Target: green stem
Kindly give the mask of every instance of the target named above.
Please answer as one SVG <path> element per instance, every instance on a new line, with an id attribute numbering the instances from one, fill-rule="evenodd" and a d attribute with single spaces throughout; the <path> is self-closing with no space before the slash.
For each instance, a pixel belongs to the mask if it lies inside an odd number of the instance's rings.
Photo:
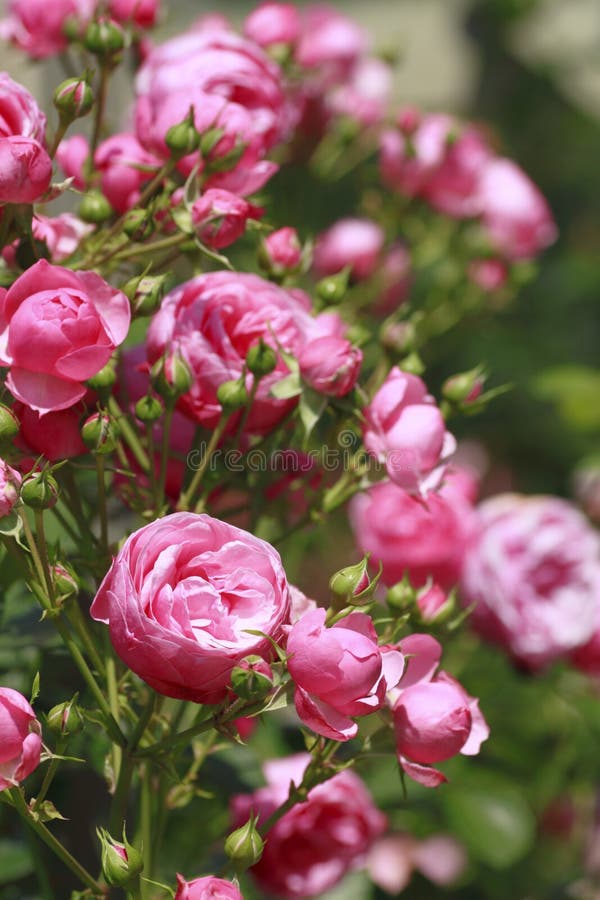
<path id="1" fill-rule="evenodd" d="M 223 412 L 210 439 L 203 457 L 188 487 L 180 496 L 177 506 L 177 510 L 185 510 L 189 509 L 192 499 L 200 486 L 203 477 L 213 454 L 226 427 L 228 416 Z"/>
<path id="2" fill-rule="evenodd" d="M 147 877 L 152 878 L 153 872 L 153 849 L 152 836 L 153 808 L 152 797 L 153 793 L 151 777 L 151 765 L 148 763 L 144 765 L 141 777 L 140 806 L 140 814 L 141 832 L 143 851 L 143 871 Z"/>
<path id="3" fill-rule="evenodd" d="M 68 741 L 67 737 L 63 735 L 59 737 L 55 751 L 57 755 L 52 758 L 46 772 L 41 786 L 33 805 L 33 811 L 37 811 L 43 802 L 47 794 L 55 775 L 61 760 L 56 757 L 62 755 L 66 746 Z"/>
<path id="4" fill-rule="evenodd" d="M 71 123 L 70 121 L 65 121 L 61 119 L 54 135 L 54 138 L 50 149 L 48 152 L 49 156 L 53 159 L 60 143 L 69 127 Z"/>
<path id="5" fill-rule="evenodd" d="M 150 461 L 126 415 L 119 405 L 114 396 L 111 396 L 108 401 L 108 408 L 110 412 L 116 420 L 121 434 L 126 441 L 132 452 L 137 462 L 146 474 L 149 472 L 151 467 Z"/>
<path id="6" fill-rule="evenodd" d="M 100 539 L 101 545 L 107 556 L 109 555 L 108 544 L 108 521 L 106 491 L 105 474 L 105 459 L 103 454 L 96 454 L 97 488 L 98 486 L 98 509 L 100 521 Z"/>
<path id="7" fill-rule="evenodd" d="M 163 422 L 160 468 L 157 493 L 157 501 L 160 509 L 163 505 L 165 500 L 165 490 L 168 460 L 170 445 L 170 434 L 175 408 L 174 402 L 169 402 L 166 406 Z"/>
<path id="8" fill-rule="evenodd" d="M 93 132 L 90 147 L 90 152 L 91 168 L 93 168 L 93 158 L 99 143 L 103 124 L 111 68 L 107 64 L 102 64 L 100 72 L 100 81 L 96 101 L 94 119 Z"/>
<path id="9" fill-rule="evenodd" d="M 64 608 L 68 619 L 74 629 L 82 642 L 95 669 L 104 677 L 105 675 L 105 668 L 104 663 L 97 649 L 93 638 L 90 633 L 87 621 L 83 617 L 82 612 L 76 598 L 73 598 L 72 602 L 68 602 Z"/>
<path id="10" fill-rule="evenodd" d="M 109 823 L 109 832 L 113 835 L 122 833 L 127 807 L 131 785 L 135 767 L 135 762 L 134 757 L 126 753 L 123 759 L 120 769 L 112 805 Z"/>
<path id="11" fill-rule="evenodd" d="M 105 655 L 105 666 L 108 698 L 111 714 L 117 723 L 119 722 L 119 698 L 115 660 L 110 651 Z M 113 744 L 112 750 L 114 775 L 118 780 L 122 761 L 122 748 L 117 744 Z"/>
<path id="12" fill-rule="evenodd" d="M 54 607 L 55 597 L 55 591 L 49 559 L 44 524 L 43 510 L 35 509 L 34 514 L 36 529 L 38 548 L 44 574 L 44 578 L 51 606 Z"/>
<path id="13" fill-rule="evenodd" d="M 236 431 L 234 442 L 236 446 L 238 446 L 253 405 L 258 389 L 260 382 L 260 377 L 255 375 L 253 377 L 252 386 L 249 393 L 248 399 Z"/>
<path id="14" fill-rule="evenodd" d="M 140 244 L 121 251 L 115 254 L 115 258 L 120 261 L 130 258 L 137 257 L 151 253 L 153 254 L 157 252 L 177 246 L 189 240 L 190 236 L 179 231 L 177 234 L 169 236 L 149 244 Z M 98 264 L 105 260 L 100 260 Z"/>
<path id="15" fill-rule="evenodd" d="M 25 535 L 32 557 L 38 578 L 42 587 L 45 585 L 46 581 L 44 568 L 37 547 L 33 534 L 30 527 L 25 509 L 20 509 L 18 513 L 22 523 Z"/>
<path id="16" fill-rule="evenodd" d="M 27 804 L 20 788 L 12 788 L 9 792 L 17 811 L 23 820 L 75 875 L 78 879 L 98 897 L 106 897 L 106 892 L 87 870 L 81 865 L 46 827 L 46 826 L 35 818 Z"/>

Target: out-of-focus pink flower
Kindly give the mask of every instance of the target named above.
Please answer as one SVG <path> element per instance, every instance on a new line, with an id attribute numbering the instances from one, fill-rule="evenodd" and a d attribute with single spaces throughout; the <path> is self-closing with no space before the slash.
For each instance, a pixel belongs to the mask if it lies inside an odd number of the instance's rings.
<path id="1" fill-rule="evenodd" d="M 17 136 L 0 138 L 0 203 L 32 203 L 43 195 L 49 187 L 52 175 L 52 162 L 43 146 L 35 139 Z"/>
<path id="2" fill-rule="evenodd" d="M 61 52 L 67 48 L 67 41 L 64 31 L 64 26 L 68 19 L 74 18 L 82 25 L 88 22 L 94 13 L 95 0 L 55 0 L 50 4 L 42 0 L 8 0 L 8 17 L 0 23 L 0 37 L 10 41 L 34 59 L 41 59 Z"/>
<path id="3" fill-rule="evenodd" d="M 404 664 L 402 655 L 395 651 L 382 652 L 378 646 L 376 633 L 371 620 L 365 613 L 353 612 L 329 629 L 325 627 L 326 611 L 321 608 L 306 613 L 290 630 L 287 643 L 289 673 L 296 684 L 295 701 L 296 709 L 302 721 L 315 732 L 333 740 L 346 741 L 357 735 L 358 727 L 352 718 L 370 714 L 383 706 L 386 692 L 396 685 L 402 674 Z"/>
<path id="4" fill-rule="evenodd" d="M 73 178 L 73 185 L 76 189 L 81 190 L 85 189 L 84 166 L 90 152 L 89 144 L 87 138 L 82 135 L 77 134 L 60 142 L 56 154 L 56 159 L 67 178 Z"/>
<path id="5" fill-rule="evenodd" d="M 150 180 L 160 167 L 162 162 L 143 148 L 134 134 L 124 132 L 113 135 L 101 143 L 94 156 L 94 164 L 101 174 L 101 183 L 102 191 L 115 210 L 121 214 L 136 205 L 144 184 Z"/>
<path id="6" fill-rule="evenodd" d="M 500 259 L 485 259 L 475 260 L 470 263 L 467 272 L 469 279 L 484 291 L 490 293 L 498 290 L 504 286 L 508 277 L 508 270 L 506 264 Z"/>
<path id="7" fill-rule="evenodd" d="M 34 239 L 45 242 L 51 261 L 58 264 L 74 253 L 82 239 L 93 230 L 93 226 L 87 224 L 71 213 L 64 213 L 52 218 L 39 214 L 34 215 L 32 222 L 32 231 Z M 14 267 L 16 263 L 16 253 L 18 240 L 2 249 L 2 256 L 9 267 Z"/>
<path id="8" fill-rule="evenodd" d="M 0 687 L 0 791 L 13 787 L 24 779 L 36 769 L 39 764 L 42 746 L 40 725 L 30 704 L 19 692 L 10 688 Z"/>
<path id="9" fill-rule="evenodd" d="M 114 350 L 126 338 L 131 316 L 129 302 L 123 293 L 113 288 L 94 272 L 75 272 L 40 260 L 22 274 L 0 298 L 0 365 L 11 367 L 5 383 L 15 398 L 42 414 L 68 408 L 78 402 L 86 393 L 84 382 L 98 372 L 106 363 Z M 32 342 L 37 351 L 32 355 Z"/>
<path id="10" fill-rule="evenodd" d="M 332 111 L 337 114 L 351 117 L 365 126 L 371 126 L 381 122 L 385 115 L 391 94 L 393 78 L 392 68 L 380 59 L 373 57 L 366 57 L 358 62 L 347 81 L 333 91 L 329 101 Z"/>
<path id="11" fill-rule="evenodd" d="M 385 239 L 384 233 L 380 225 L 369 219 L 346 218 L 338 221 L 318 237 L 315 246 L 313 263 L 316 274 L 320 277 L 331 275 L 339 272 L 347 266 L 350 266 L 352 278 L 363 281 L 374 273 L 379 263 Z"/>
<path id="12" fill-rule="evenodd" d="M 156 23 L 158 17 L 160 6 L 160 0 L 110 0 L 108 8 L 109 15 L 118 22 L 125 24 L 131 23 L 141 29 L 152 28 Z"/>
<path id="13" fill-rule="evenodd" d="M 476 604 L 470 620 L 484 637 L 503 646 L 512 657 L 531 670 L 537 670 L 585 644 L 594 634 L 600 589 L 600 539 L 579 511 L 564 500 L 553 497 L 504 494 L 486 501 L 479 507 L 477 523 L 465 559 L 461 590 L 465 602 Z"/>
<path id="14" fill-rule="evenodd" d="M 381 283 L 380 295 L 377 300 L 377 311 L 385 314 L 389 314 L 400 306 L 408 297 L 412 279 L 411 274 L 412 261 L 408 248 L 402 242 L 397 242 L 385 253 L 378 272 Z"/>
<path id="15" fill-rule="evenodd" d="M 177 878 L 177 891 L 173 900 L 243 900 L 243 896 L 236 885 L 229 881 L 212 876 L 198 878 L 188 882 L 178 873 Z"/>
<path id="16" fill-rule="evenodd" d="M 328 396 L 341 397 L 347 394 L 354 386 L 358 377 L 362 361 L 362 352 L 345 339 L 332 336 L 326 336 L 312 341 L 303 348 L 298 358 L 302 379 L 318 392 Z"/>
<path id="17" fill-rule="evenodd" d="M 270 829 L 262 858 L 251 870 L 262 890 L 286 898 L 300 898 L 317 897 L 338 883 L 349 871 L 362 865 L 366 854 L 377 837 L 385 830 L 386 817 L 373 805 L 373 801 L 361 779 L 351 771 L 345 770 L 324 783 L 310 790 L 306 801 L 293 807 Z M 288 797 L 290 781 L 299 786 L 310 758 L 306 753 L 297 756 L 268 762 L 264 768 L 268 785 L 248 795 L 237 795 L 232 802 L 233 824 L 240 825 L 247 821 L 251 813 L 258 815 L 260 825 Z"/>
<path id="18" fill-rule="evenodd" d="M 0 518 L 8 515 L 14 506 L 18 498 L 21 481 L 21 476 L 19 472 L 14 469 L 4 460 L 0 458 Z"/>
<path id="19" fill-rule="evenodd" d="M 19 83 L 14 81 L 6 72 L 0 72 L 0 138 L 15 136 L 31 138 L 43 145 L 45 141 L 46 117 L 29 91 Z"/>
<path id="20" fill-rule="evenodd" d="M 148 332 L 148 357 L 151 364 L 162 357 L 166 348 L 181 354 L 192 372 L 193 382 L 189 392 L 181 397 L 178 407 L 192 419 L 213 428 L 220 417 L 221 407 L 217 398 L 217 389 L 222 382 L 240 378 L 249 349 L 261 339 L 277 351 L 280 347 L 296 356 L 309 341 L 332 333 L 333 321 L 310 317 L 310 299 L 301 291 L 287 291 L 254 275 L 222 271 L 205 274 L 181 285 L 164 298 L 159 312 L 154 316 Z M 261 380 L 246 425 L 248 433 L 267 433 L 296 404 L 296 398 L 280 400 L 272 396 L 271 388 L 290 372 L 282 358 L 278 357 L 276 369 Z M 248 374 L 247 386 L 250 390 L 252 376 Z"/>
<path id="21" fill-rule="evenodd" d="M 428 587 L 421 593 L 417 596 L 417 604 L 420 615 L 424 622 L 431 622 L 435 620 L 437 616 L 447 603 L 448 598 L 446 593 L 438 584 L 434 583 Z"/>
<path id="22" fill-rule="evenodd" d="M 365 448 L 380 462 L 385 464 L 388 475 L 397 484 L 408 492 L 423 495 L 439 487 L 446 469 L 446 462 L 456 448 L 456 440 L 446 429 L 443 418 L 432 396 L 428 394 L 424 382 L 418 377 L 394 367 L 367 407 L 363 411 L 365 422 L 363 431 Z"/>
<path id="23" fill-rule="evenodd" d="M 270 272 L 278 276 L 293 272 L 299 267 L 302 257 L 302 247 L 295 228 L 287 226 L 269 234 L 263 241 L 262 250 L 266 266 Z"/>
<path id="24" fill-rule="evenodd" d="M 86 453 L 87 449 L 81 438 L 80 422 L 82 410 L 77 407 L 47 413 L 42 416 L 36 411 L 21 403 L 16 403 L 14 409 L 18 416 L 21 427 L 19 435 L 27 447 L 37 455 L 41 454 L 48 460 L 52 462 L 77 456 Z"/>
<path id="25" fill-rule="evenodd" d="M 463 846 L 450 835 L 442 834 L 433 834 L 423 840 L 417 840 L 411 834 L 393 833 L 384 836 L 375 842 L 367 858 L 367 870 L 372 881 L 388 893 L 396 896 L 408 885 L 416 869 L 437 886 L 450 886 L 460 877 L 467 864 L 466 852 Z"/>
<path id="26" fill-rule="evenodd" d="M 368 42 L 366 34 L 356 22 L 336 9 L 324 4 L 316 4 L 308 7 L 305 13 L 303 32 L 295 52 L 295 58 L 299 65 L 308 69 L 318 68 L 328 73 L 331 79 L 337 81 L 349 72 L 351 68 L 368 49 Z"/>
<path id="27" fill-rule="evenodd" d="M 90 611 L 93 618 L 108 624 L 112 643 L 117 653 L 132 670 L 161 694 L 202 703 L 216 703 L 225 698 L 232 670 L 244 657 L 253 654 L 269 659 L 272 653 L 271 639 L 277 641 L 283 637 L 283 625 L 288 623 L 290 603 L 287 583 L 279 555 L 269 544 L 240 529 L 206 515 L 176 513 L 153 522 L 132 534 L 117 555 L 94 600 Z"/>
<path id="28" fill-rule="evenodd" d="M 301 18 L 297 7 L 289 3 L 269 2 L 264 2 L 249 14 L 244 21 L 243 29 L 245 36 L 260 46 L 266 48 L 276 45 L 294 45 L 299 37 L 301 29 Z"/>
<path id="29" fill-rule="evenodd" d="M 488 160 L 479 178 L 478 193 L 483 223 L 495 248 L 510 260 L 531 259 L 555 241 L 558 232 L 547 202 L 539 190 L 522 170 L 511 159 L 497 158 Z"/>
<path id="30" fill-rule="evenodd" d="M 430 881 L 437 885 L 444 887 L 451 886 L 463 873 L 467 864 L 467 856 L 464 846 L 450 835 L 442 834 L 434 834 L 422 841 L 417 842 L 413 857 L 416 868 Z"/>
<path id="31" fill-rule="evenodd" d="M 265 159 L 265 155 L 289 130 L 289 112 L 282 88 L 280 70 L 257 45 L 223 29 L 204 28 L 173 39 L 152 49 L 137 75 L 135 116 L 137 137 L 147 150 L 162 158 L 170 156 L 164 140 L 167 130 L 185 119 L 193 106 L 195 126 L 201 135 L 210 132 L 217 136 L 209 152 L 191 154 L 179 162 L 179 168 L 187 175 L 196 164 L 202 169 L 219 164 L 206 183 L 206 187 L 219 187 L 246 196 L 261 188 L 277 169 L 276 165 Z"/>
<path id="32" fill-rule="evenodd" d="M 245 231 L 248 219 L 258 219 L 263 211 L 230 191 L 214 188 L 209 188 L 193 203 L 191 211 L 193 225 L 200 240 L 209 247 L 215 249 L 222 249 L 235 242 Z"/>
<path id="33" fill-rule="evenodd" d="M 372 563 L 383 563 L 383 582 L 390 586 L 400 581 L 406 573 L 415 587 L 423 585 L 431 578 L 445 589 L 454 586 L 459 580 L 464 554 L 474 526 L 475 518 L 471 500 L 453 486 L 455 476 L 449 473 L 443 486 L 439 491 L 430 493 L 424 501 L 412 496 L 392 482 L 379 482 L 365 492 L 355 496 L 350 505 L 350 519 L 358 546 L 361 550 L 372 554 Z"/>

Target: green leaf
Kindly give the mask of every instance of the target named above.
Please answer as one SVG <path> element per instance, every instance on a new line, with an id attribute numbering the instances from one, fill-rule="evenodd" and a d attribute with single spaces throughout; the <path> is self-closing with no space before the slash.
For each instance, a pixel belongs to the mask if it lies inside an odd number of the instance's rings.
<path id="1" fill-rule="evenodd" d="M 327 398 L 317 392 L 310 390 L 305 390 L 301 397 L 299 405 L 299 415 L 305 431 L 305 439 L 309 437 L 325 409 L 327 405 Z"/>
<path id="2" fill-rule="evenodd" d="M 528 853 L 534 844 L 536 823 L 533 813 L 521 792 L 509 781 L 503 778 L 487 776 L 469 784 L 451 785 L 445 794 L 444 799 L 448 821 L 453 833 L 464 842 L 474 858 L 496 869 L 504 869 L 514 864 Z"/>
<path id="3" fill-rule="evenodd" d="M 30 699 L 30 703 L 32 706 L 39 695 L 40 689 L 40 674 L 38 670 L 33 680 Z"/>
<path id="4" fill-rule="evenodd" d="M 585 366 L 573 365 L 562 365 L 547 369 L 533 380 L 533 391 L 539 398 L 553 402 L 566 425 L 581 432 L 594 432 L 600 429 L 600 404 L 598 400 L 600 393 L 600 371 Z"/>
<path id="5" fill-rule="evenodd" d="M 20 534 L 22 529 L 22 523 L 20 517 L 13 511 L 0 519 L 0 534 L 3 535 L 17 538 Z"/>
<path id="6" fill-rule="evenodd" d="M 274 384 L 270 390 L 270 395 L 278 399 L 288 399 L 299 395 L 302 391 L 302 389 L 299 376 L 297 372 L 293 372 Z"/>
<path id="7" fill-rule="evenodd" d="M 21 844 L 15 841 L 4 839 L 0 841 L 0 884 L 6 884 L 20 879 L 32 873 L 34 869 L 34 863 L 28 847 Z"/>
<path id="8" fill-rule="evenodd" d="M 47 822 L 56 819 L 66 821 L 66 818 L 61 814 L 50 800 L 45 800 L 40 805 L 36 811 L 40 822 Z"/>
<path id="9" fill-rule="evenodd" d="M 182 205 L 171 210 L 171 215 L 179 230 L 185 234 L 193 235 L 194 231 L 191 214 L 189 210 Z"/>

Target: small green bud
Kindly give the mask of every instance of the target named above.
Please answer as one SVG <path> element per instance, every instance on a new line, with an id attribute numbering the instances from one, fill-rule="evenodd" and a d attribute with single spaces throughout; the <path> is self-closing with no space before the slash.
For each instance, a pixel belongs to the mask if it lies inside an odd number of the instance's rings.
<path id="1" fill-rule="evenodd" d="M 222 407 L 225 412 L 232 412 L 237 409 L 244 407 L 248 401 L 248 394 L 243 380 L 238 379 L 224 382 L 217 388 L 217 398 Z"/>
<path id="2" fill-rule="evenodd" d="M 108 363 L 86 382 L 91 389 L 97 391 L 102 391 L 112 388 L 116 381 L 116 371 L 114 359 L 110 359 Z"/>
<path id="3" fill-rule="evenodd" d="M 385 322 L 380 331 L 380 338 L 382 343 L 385 348 L 395 353 L 400 354 L 409 352 L 414 346 L 416 335 L 415 327 L 411 322 L 405 321 L 400 322 Z"/>
<path id="4" fill-rule="evenodd" d="M 213 150 L 222 138 L 224 134 L 224 130 L 220 128 L 212 128 L 203 133 L 200 140 L 200 151 L 203 157 L 208 157 Z"/>
<path id="5" fill-rule="evenodd" d="M 484 375 L 481 367 L 477 365 L 474 369 L 452 376 L 445 381 L 442 387 L 442 393 L 445 398 L 455 404 L 468 403 L 472 402 L 478 398 L 481 393 L 484 382 Z"/>
<path id="6" fill-rule="evenodd" d="M 59 493 L 58 485 L 55 479 L 47 470 L 29 476 L 23 481 L 21 489 L 21 499 L 25 504 L 33 509 L 50 509 L 56 504 Z"/>
<path id="7" fill-rule="evenodd" d="M 258 343 L 253 345 L 249 350 L 246 359 L 246 363 L 249 371 L 256 377 L 261 378 L 273 372 L 277 364 L 277 355 L 273 349 L 261 338 Z"/>
<path id="8" fill-rule="evenodd" d="M 82 439 L 86 446 L 96 454 L 105 455 L 113 452 L 117 446 L 119 434 L 115 421 L 106 413 L 99 412 L 92 415 L 85 421 L 81 431 Z"/>
<path id="9" fill-rule="evenodd" d="M 126 38 L 123 28 L 113 19 L 106 17 L 101 17 L 89 24 L 83 38 L 83 44 L 88 51 L 99 57 L 109 57 L 115 55 L 125 48 Z"/>
<path id="10" fill-rule="evenodd" d="M 46 717 L 47 726 L 52 731 L 57 734 L 66 736 L 77 733 L 83 729 L 85 722 L 84 718 L 76 703 L 78 696 L 77 693 L 71 700 L 55 705 L 48 713 Z"/>
<path id="11" fill-rule="evenodd" d="M 123 287 L 123 291 L 130 300 L 132 304 L 133 311 L 135 315 L 151 315 L 156 311 L 163 297 L 165 288 L 165 284 L 169 276 L 167 274 L 158 276 L 143 275 L 134 277 Z"/>
<path id="12" fill-rule="evenodd" d="M 54 106 L 58 110 L 61 120 L 65 122 L 70 122 L 87 114 L 93 106 L 94 98 L 91 88 L 85 78 L 74 77 L 63 81 L 54 91 L 53 100 Z"/>
<path id="13" fill-rule="evenodd" d="M 386 597 L 386 602 L 391 611 L 400 612 L 413 608 L 416 602 L 416 592 L 406 574 L 403 579 L 391 587 L 388 591 Z"/>
<path id="14" fill-rule="evenodd" d="M 118 842 L 104 829 L 97 829 L 97 834 L 101 843 L 101 863 L 103 876 L 108 885 L 131 889 L 138 881 L 143 868 L 143 859 L 141 853 L 128 842 L 125 832 L 123 830 L 123 842 Z"/>
<path id="15" fill-rule="evenodd" d="M 104 222 L 113 215 L 113 209 L 106 197 L 101 192 L 92 190 L 85 194 L 80 204 L 78 212 L 81 219 L 87 223 L 100 224 Z"/>
<path id="16" fill-rule="evenodd" d="M 402 371 L 419 376 L 423 374 L 425 370 L 425 366 L 421 358 L 418 353 L 412 352 L 401 360 L 399 364 Z"/>
<path id="17" fill-rule="evenodd" d="M 367 570 L 367 566 L 369 557 L 367 555 L 358 563 L 354 565 L 345 567 L 336 572 L 331 578 L 329 584 L 330 589 L 335 599 L 343 600 L 345 604 L 350 604 L 357 596 L 362 594 L 369 586 L 370 582 Z"/>
<path id="18" fill-rule="evenodd" d="M 231 675 L 231 687 L 236 696 L 246 700 L 259 700 L 265 698 L 273 688 L 273 675 L 270 665 L 261 657 L 253 654 L 241 660 L 239 664 L 233 668 Z"/>
<path id="19" fill-rule="evenodd" d="M 123 232 L 134 241 L 142 241 L 151 236 L 154 230 L 154 220 L 152 216 L 147 210 L 137 209 L 132 209 L 126 213 L 123 224 Z"/>
<path id="20" fill-rule="evenodd" d="M 239 874 L 254 865 L 261 859 L 265 843 L 257 829 L 257 818 L 251 817 L 244 825 L 231 833 L 227 838 L 224 845 L 225 852 L 234 864 L 236 870 Z"/>
<path id="21" fill-rule="evenodd" d="M 336 304 L 341 302 L 345 297 L 348 287 L 349 277 L 351 269 L 348 265 L 340 273 L 324 278 L 317 283 L 316 288 L 316 293 L 320 300 L 328 304 Z"/>
<path id="22" fill-rule="evenodd" d="M 163 414 L 164 410 L 164 406 L 158 398 L 149 394 L 140 399 L 136 404 L 135 409 L 135 416 L 141 421 L 145 423 L 152 423 L 157 421 Z"/>
<path id="23" fill-rule="evenodd" d="M 180 159 L 198 149 L 200 145 L 200 135 L 197 130 L 194 123 L 194 110 L 192 106 L 184 120 L 168 129 L 165 136 L 165 143 L 174 159 Z"/>
<path id="24" fill-rule="evenodd" d="M 0 444 L 4 444 L 13 440 L 19 432 L 20 428 L 20 423 L 15 413 L 7 406 L 0 404 Z"/>
<path id="25" fill-rule="evenodd" d="M 63 33 L 69 42 L 75 42 L 81 40 L 83 30 L 81 21 L 75 16 L 69 16 L 64 22 L 62 28 Z"/>
<path id="26" fill-rule="evenodd" d="M 175 353 L 169 357 L 159 359 L 152 368 L 150 374 L 151 383 L 158 394 L 166 400 L 173 401 L 189 391 L 193 382 L 193 378 L 190 368 L 179 353 Z"/>
<path id="27" fill-rule="evenodd" d="M 210 159 L 207 165 L 207 171 L 213 173 L 227 171 L 235 167 L 242 157 L 246 149 L 246 144 L 242 143 L 238 143 L 232 150 L 222 156 Z"/>
<path id="28" fill-rule="evenodd" d="M 57 564 L 52 567 L 52 578 L 57 594 L 63 599 L 77 595 L 79 587 L 77 582 L 71 573 L 60 564 Z"/>

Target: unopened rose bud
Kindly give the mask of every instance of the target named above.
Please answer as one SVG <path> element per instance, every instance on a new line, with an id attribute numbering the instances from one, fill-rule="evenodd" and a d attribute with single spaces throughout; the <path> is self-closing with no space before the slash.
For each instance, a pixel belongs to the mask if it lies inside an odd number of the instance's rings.
<path id="1" fill-rule="evenodd" d="M 183 121 L 169 128 L 166 133 L 165 138 L 165 142 L 174 159 L 180 159 L 197 150 L 200 145 L 200 135 L 197 130 L 194 123 L 194 114 L 193 107 Z"/>
<path id="2" fill-rule="evenodd" d="M 136 403 L 135 410 L 136 417 L 141 421 L 145 423 L 152 423 L 158 421 L 164 412 L 164 406 L 158 398 L 149 394 L 143 397 Z"/>
<path id="3" fill-rule="evenodd" d="M 400 111 L 397 120 L 398 128 L 406 135 L 411 135 L 415 133 L 421 122 L 421 115 L 417 107 L 407 106 Z"/>
<path id="4" fill-rule="evenodd" d="M 380 332 L 380 338 L 383 346 L 397 354 L 404 354 L 408 352 L 413 348 L 416 335 L 414 325 L 410 322 L 402 321 L 404 322 L 388 322 L 383 325 Z"/>
<path id="5" fill-rule="evenodd" d="M 454 593 L 446 594 L 439 585 L 435 583 L 420 592 L 416 599 L 417 606 L 421 620 L 426 624 L 433 625 L 442 625 L 452 617 L 456 611 L 456 599 Z"/>
<path id="6" fill-rule="evenodd" d="M 233 863 L 237 872 L 242 872 L 254 865 L 260 860 L 264 847 L 264 842 L 257 829 L 257 820 L 251 817 L 244 825 L 230 834 L 225 841 L 224 848 L 227 855 Z"/>
<path id="7" fill-rule="evenodd" d="M 224 133 L 224 130 L 220 128 L 212 128 L 202 134 L 200 140 L 200 152 L 203 157 L 207 158 L 223 137 Z"/>
<path id="8" fill-rule="evenodd" d="M 452 376 L 445 381 L 442 388 L 442 393 L 444 397 L 454 403 L 470 403 L 477 399 L 481 393 L 485 379 L 481 367 L 479 366 L 469 371 Z"/>
<path id="9" fill-rule="evenodd" d="M 241 660 L 239 664 L 233 668 L 231 675 L 231 687 L 234 693 L 239 697 L 246 700 L 259 700 L 267 696 L 273 687 L 273 675 L 270 665 L 260 656 L 252 655 Z"/>
<path id="10" fill-rule="evenodd" d="M 158 395 L 171 402 L 189 391 L 193 381 L 192 374 L 188 365 L 179 353 L 175 353 L 168 357 L 160 359 L 153 366 L 150 373 L 151 382 Z"/>
<path id="11" fill-rule="evenodd" d="M 76 704 L 77 696 L 68 701 L 55 705 L 48 713 L 46 717 L 48 728 L 56 734 L 65 736 L 78 733 L 84 727 L 85 721 L 83 716 Z"/>
<path id="12" fill-rule="evenodd" d="M 83 221 L 94 224 L 99 224 L 104 222 L 112 216 L 113 212 L 112 207 L 107 199 L 101 192 L 92 190 L 85 194 L 79 206 L 78 215 Z"/>
<path id="13" fill-rule="evenodd" d="M 119 434 L 115 421 L 110 416 L 105 413 L 95 413 L 86 420 L 82 428 L 81 433 L 82 439 L 86 446 L 96 454 L 105 455 L 113 452 L 117 446 Z"/>
<path id="14" fill-rule="evenodd" d="M 11 467 L 5 460 L 0 459 L 0 518 L 7 516 L 11 513 L 19 497 L 19 489 L 21 485 L 21 476 L 19 472 Z"/>
<path id="15" fill-rule="evenodd" d="M 328 304 L 336 304 L 341 302 L 345 297 L 348 287 L 349 278 L 351 267 L 347 267 L 338 273 L 324 278 L 319 281 L 316 286 L 316 295 L 323 301 Z"/>
<path id="16" fill-rule="evenodd" d="M 423 374 L 425 370 L 425 366 L 421 358 L 418 353 L 412 352 L 401 360 L 399 364 L 402 371 L 410 374 L 419 376 Z"/>
<path id="17" fill-rule="evenodd" d="M 150 315 L 157 310 L 163 297 L 165 289 L 165 284 L 169 275 L 152 276 L 150 275 L 142 275 L 132 279 L 124 286 L 123 291 L 132 303 L 132 308 L 135 315 Z"/>
<path id="18" fill-rule="evenodd" d="M 20 430 L 20 423 L 15 413 L 8 407 L 0 404 L 0 446 L 4 444 L 8 443 L 14 439 Z"/>
<path id="19" fill-rule="evenodd" d="M 261 266 L 267 273 L 275 278 L 279 279 L 288 274 L 298 271 L 302 261 L 302 247 L 296 231 L 293 227 L 284 227 L 272 233 L 262 240 L 259 249 L 259 262 Z"/>
<path id="20" fill-rule="evenodd" d="M 77 582 L 71 573 L 58 563 L 52 567 L 52 578 L 56 591 L 57 595 L 64 599 L 74 596 L 78 593 L 79 588 Z"/>
<path id="21" fill-rule="evenodd" d="M 258 342 L 252 346 L 248 352 L 246 359 L 246 363 L 249 371 L 256 377 L 263 377 L 271 373 L 276 368 L 277 362 L 277 355 L 273 349 L 260 338 Z"/>
<path id="22" fill-rule="evenodd" d="M 126 42 L 125 33 L 122 27 L 115 21 L 107 17 L 102 17 L 97 20 L 92 22 L 87 28 L 83 38 L 83 44 L 88 51 L 99 57 L 109 57 L 115 55 L 124 49 Z"/>
<path id="23" fill-rule="evenodd" d="M 141 853 L 128 842 L 124 831 L 123 834 L 123 842 L 118 842 L 104 829 L 98 829 L 97 834 L 101 843 L 101 856 L 102 874 L 108 885 L 131 889 L 137 883 L 143 868 L 143 861 Z"/>
<path id="24" fill-rule="evenodd" d="M 21 499 L 25 504 L 33 509 L 43 510 L 52 508 L 58 500 L 59 490 L 56 480 L 49 472 L 45 471 L 27 477 L 22 484 L 21 493 Z"/>
<path id="25" fill-rule="evenodd" d="M 214 173 L 228 171 L 234 168 L 240 160 L 244 153 L 246 148 L 245 144 L 239 142 L 232 150 L 225 154 L 211 159 L 207 164 L 207 171 Z"/>
<path id="26" fill-rule="evenodd" d="M 217 392 L 217 398 L 222 407 L 225 412 L 230 412 L 243 407 L 248 403 L 248 394 L 244 383 L 240 380 L 230 380 L 219 385 Z"/>
<path id="27" fill-rule="evenodd" d="M 346 604 L 351 603 L 353 598 L 363 592 L 368 588 L 370 583 L 367 569 L 368 559 L 368 555 L 355 565 L 345 567 L 336 572 L 330 579 L 329 586 L 334 598 L 341 600 Z"/>
<path id="28" fill-rule="evenodd" d="M 398 582 L 389 589 L 386 595 L 386 603 L 391 610 L 397 612 L 405 611 L 413 607 L 416 601 L 416 592 L 407 575 L 399 582 Z"/>
<path id="29" fill-rule="evenodd" d="M 153 233 L 155 225 L 153 217 L 147 210 L 137 209 L 131 209 L 126 214 L 123 223 L 123 232 L 134 241 L 142 241 L 149 237 Z"/>
<path id="30" fill-rule="evenodd" d="M 62 82 L 56 89 L 53 96 L 53 102 L 60 115 L 61 120 L 68 123 L 87 114 L 93 106 L 94 98 L 91 88 L 85 78 L 71 78 Z"/>
<path id="31" fill-rule="evenodd" d="M 104 367 L 87 381 L 87 385 L 93 390 L 101 392 L 112 388 L 116 381 L 116 375 L 115 362 L 111 359 Z"/>

